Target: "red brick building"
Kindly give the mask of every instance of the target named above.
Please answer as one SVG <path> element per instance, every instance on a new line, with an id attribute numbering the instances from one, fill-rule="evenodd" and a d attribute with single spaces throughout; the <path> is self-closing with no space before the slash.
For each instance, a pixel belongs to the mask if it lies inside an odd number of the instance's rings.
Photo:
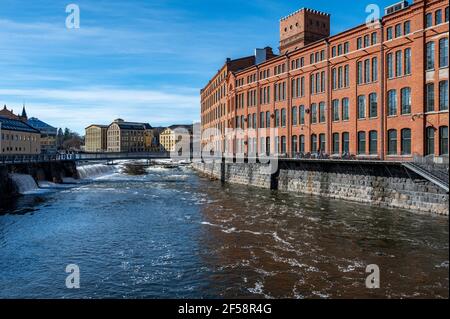
<path id="1" fill-rule="evenodd" d="M 301 9 L 280 20 L 280 55 L 273 55 L 271 48 L 257 49 L 254 56 L 227 61 L 201 92 L 201 118 L 202 132 L 209 128 L 216 128 L 221 132 L 219 136 L 203 137 L 202 144 L 216 140 L 216 147 L 246 154 L 269 153 L 287 154 L 324 152 L 330 155 L 354 154 L 359 157 L 394 160 L 410 159 L 415 155 L 448 155 L 448 56 L 449 12 L 448 1 L 438 0 L 415 0 L 411 5 L 402 2 L 386 10 L 385 16 L 379 20 L 363 24 L 330 37 L 330 15 L 310 9 Z M 244 130 L 225 137 L 226 128 Z M 277 128 L 278 136 L 270 136 L 269 131 Z"/>

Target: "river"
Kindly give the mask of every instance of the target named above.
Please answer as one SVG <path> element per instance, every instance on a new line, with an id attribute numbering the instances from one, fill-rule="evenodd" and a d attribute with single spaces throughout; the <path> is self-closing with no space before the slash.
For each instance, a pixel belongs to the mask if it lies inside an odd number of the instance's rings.
<path id="1" fill-rule="evenodd" d="M 227 298 L 231 297 L 280 298 L 449 298 L 449 235 L 448 218 L 405 211 L 379 208 L 338 200 L 284 193 L 243 186 L 222 184 L 199 176 L 187 167 L 172 168 L 152 167 L 145 176 L 131 176 L 105 169 L 100 176 L 86 176 L 87 179 L 75 184 L 61 185 L 44 184 L 41 189 L 7 203 L 0 203 L 0 298 Z M 380 289 L 367 289 L 365 283 L 368 264 L 376 264 L 380 270 Z M 76 264 L 80 270 L 80 289 L 66 288 L 67 264 Z"/>

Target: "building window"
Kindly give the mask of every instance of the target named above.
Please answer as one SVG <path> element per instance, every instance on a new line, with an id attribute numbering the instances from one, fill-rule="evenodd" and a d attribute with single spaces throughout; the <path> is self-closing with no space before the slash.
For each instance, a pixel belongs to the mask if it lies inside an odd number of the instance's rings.
<path id="1" fill-rule="evenodd" d="M 432 26 L 432 15 L 431 13 L 427 13 L 425 16 L 425 27 L 428 28 Z"/>
<path id="2" fill-rule="evenodd" d="M 264 118 L 264 112 L 260 112 L 260 116 L 259 125 L 260 128 L 264 128 L 264 121 L 265 123 Z"/>
<path id="3" fill-rule="evenodd" d="M 320 123 L 324 123 L 326 120 L 326 115 L 325 104 L 324 102 L 320 102 L 319 105 L 319 121 Z"/>
<path id="4" fill-rule="evenodd" d="M 282 136 L 281 139 L 281 152 L 282 154 L 286 154 L 286 136 Z"/>
<path id="5" fill-rule="evenodd" d="M 311 153 L 316 153 L 317 151 L 317 136 L 314 134 L 312 134 L 311 137 Z"/>
<path id="6" fill-rule="evenodd" d="M 411 153 L 411 129 L 402 129 L 401 132 L 401 154 L 404 155 L 410 155 Z"/>
<path id="7" fill-rule="evenodd" d="M 426 132 L 426 155 L 434 155 L 435 151 L 434 152 L 435 134 L 435 129 L 432 127 L 427 127 Z"/>
<path id="8" fill-rule="evenodd" d="M 350 83 L 349 76 L 349 65 L 345 65 L 344 68 L 344 87 L 349 87 Z"/>
<path id="9" fill-rule="evenodd" d="M 349 52 L 349 44 L 350 43 L 346 42 L 344 44 L 344 54 L 350 53 Z"/>
<path id="10" fill-rule="evenodd" d="M 372 81 L 374 82 L 378 80 L 378 66 L 377 59 L 375 56 L 372 60 Z"/>
<path id="11" fill-rule="evenodd" d="M 392 27 L 388 27 L 387 30 L 387 36 L 386 34 L 387 40 L 392 40 L 393 36 L 393 32 Z"/>
<path id="12" fill-rule="evenodd" d="M 295 105 L 292 109 L 292 124 L 293 126 L 297 126 L 297 108 Z"/>
<path id="13" fill-rule="evenodd" d="M 266 128 L 270 128 L 271 126 L 270 113 L 268 110 L 266 113 Z"/>
<path id="14" fill-rule="evenodd" d="M 372 130 L 372 131 L 369 132 L 369 153 L 370 155 L 374 155 L 377 154 L 377 131 Z"/>
<path id="15" fill-rule="evenodd" d="M 371 45 L 375 45 L 377 42 L 377 33 L 375 32 L 374 31 L 371 35 Z"/>
<path id="16" fill-rule="evenodd" d="M 370 94 L 369 95 L 369 117 L 373 118 L 377 117 L 377 95 L 376 93 L 372 93 Z"/>
<path id="17" fill-rule="evenodd" d="M 291 145 L 292 149 L 292 153 L 295 153 L 293 154 L 297 153 L 297 136 L 295 135 L 293 135 L 291 141 L 292 147 Z"/>
<path id="18" fill-rule="evenodd" d="M 449 95 L 448 88 L 448 80 L 444 80 L 446 81 L 441 81 L 439 84 L 439 111 L 448 110 L 449 106 L 449 102 L 448 97 L 449 99 L 448 93 Z"/>
<path id="19" fill-rule="evenodd" d="M 393 78 L 394 74 L 393 76 L 393 54 L 391 53 L 390 52 L 387 56 L 388 76 L 388 78 Z"/>
<path id="20" fill-rule="evenodd" d="M 314 102 L 311 106 L 311 123 L 317 123 L 317 106 Z"/>
<path id="21" fill-rule="evenodd" d="M 446 7 L 445 10 L 445 22 L 449 22 L 449 7 Z"/>
<path id="22" fill-rule="evenodd" d="M 333 68 L 332 71 L 332 88 L 334 91 L 337 87 L 337 75 L 336 68 Z"/>
<path id="23" fill-rule="evenodd" d="M 281 111 L 281 125 L 282 127 L 286 127 L 286 110 L 284 107 Z"/>
<path id="24" fill-rule="evenodd" d="M 397 153 L 397 131 L 393 129 L 388 131 L 388 154 L 391 155 L 396 155 Z"/>
<path id="25" fill-rule="evenodd" d="M 434 69 L 435 59 L 435 46 L 434 42 L 428 42 L 426 45 L 426 70 L 432 70 Z"/>
<path id="26" fill-rule="evenodd" d="M 349 99 L 347 98 L 343 98 L 342 101 L 342 120 L 347 121 L 345 120 L 349 120 Z"/>
<path id="27" fill-rule="evenodd" d="M 332 101 L 333 121 L 339 121 L 339 100 L 336 99 Z"/>
<path id="28" fill-rule="evenodd" d="M 342 132 L 342 153 L 349 154 L 349 134 L 348 132 L 344 132 L 343 134 Z"/>
<path id="29" fill-rule="evenodd" d="M 388 116 L 392 116 L 397 115 L 397 99 L 396 90 L 391 90 L 389 91 L 388 92 Z"/>
<path id="30" fill-rule="evenodd" d="M 274 127 L 277 127 L 275 128 L 279 127 L 280 123 L 280 121 L 279 110 L 275 110 L 275 120 Z"/>
<path id="31" fill-rule="evenodd" d="M 334 47 L 336 46 L 332 47 L 332 57 L 335 57 L 336 55 L 336 47 Z"/>
<path id="32" fill-rule="evenodd" d="M 401 91 L 401 114 L 410 114 L 411 112 L 411 90 L 408 86 L 407 88 L 402 88 Z"/>
<path id="33" fill-rule="evenodd" d="M 360 37 L 358 38 L 357 39 L 357 49 L 361 49 L 362 47 L 362 38 Z"/>
<path id="34" fill-rule="evenodd" d="M 357 113 L 358 119 L 364 119 L 366 115 L 366 99 L 364 95 L 360 95 L 362 96 L 358 96 L 358 111 Z"/>
<path id="35" fill-rule="evenodd" d="M 404 34 L 406 35 L 410 34 L 411 31 L 410 26 L 410 21 L 406 21 L 405 23 L 404 21 Z"/>
<path id="36" fill-rule="evenodd" d="M 364 47 L 366 47 L 370 46 L 370 39 L 369 35 L 365 35 L 364 38 Z"/>
<path id="37" fill-rule="evenodd" d="M 339 154 L 339 133 L 333 133 L 333 148 L 332 153 L 335 154 Z"/>
<path id="38" fill-rule="evenodd" d="M 326 148 L 325 134 L 321 133 L 323 134 L 319 134 L 319 151 L 321 152 L 325 152 Z"/>
<path id="39" fill-rule="evenodd" d="M 358 154 L 365 154 L 366 152 L 366 135 L 364 131 L 360 131 L 362 132 L 358 132 Z"/>
<path id="40" fill-rule="evenodd" d="M 412 49 L 408 48 L 406 49 L 405 50 L 404 56 L 405 62 L 405 75 L 407 75 L 411 74 L 411 50 Z"/>
<path id="41" fill-rule="evenodd" d="M 398 51 L 395 53 L 396 59 L 396 69 L 395 73 L 396 77 L 398 77 L 402 75 L 402 51 Z"/>
<path id="42" fill-rule="evenodd" d="M 401 36 L 402 35 L 401 32 L 401 26 L 402 25 L 398 24 L 396 25 L 395 26 L 395 37 L 397 38 Z"/>
<path id="43" fill-rule="evenodd" d="M 448 155 L 449 153 L 448 134 L 448 126 L 441 126 L 439 129 L 439 144 L 440 148 L 439 153 L 441 155 Z"/>
<path id="44" fill-rule="evenodd" d="M 434 111 L 434 89 L 434 83 L 430 83 L 426 84 L 426 110 L 427 112 L 431 112 Z"/>
<path id="45" fill-rule="evenodd" d="M 438 25 L 442 23 L 442 12 L 440 9 L 436 11 L 435 14 L 435 24 Z"/>
<path id="46" fill-rule="evenodd" d="M 363 67 L 362 62 L 358 62 L 357 65 L 358 79 L 357 77 L 358 83 L 358 84 L 362 84 L 363 78 Z"/>
<path id="47" fill-rule="evenodd" d="M 439 67 L 448 67 L 448 60 L 449 59 L 448 52 L 448 38 L 444 38 L 439 40 Z"/>
<path id="48" fill-rule="evenodd" d="M 339 48 L 337 50 L 338 52 L 337 53 L 339 56 L 342 55 L 342 44 L 339 44 L 337 48 Z"/>
<path id="49" fill-rule="evenodd" d="M 304 125 L 305 123 L 305 109 L 303 105 L 302 104 L 299 108 L 299 121 L 300 125 Z"/>
<path id="50" fill-rule="evenodd" d="M 305 151 L 305 137 L 304 135 L 300 135 L 299 150 L 299 152 L 304 153 Z"/>
<path id="51" fill-rule="evenodd" d="M 369 83 L 370 81 L 370 59 L 366 59 L 364 62 L 364 83 Z"/>

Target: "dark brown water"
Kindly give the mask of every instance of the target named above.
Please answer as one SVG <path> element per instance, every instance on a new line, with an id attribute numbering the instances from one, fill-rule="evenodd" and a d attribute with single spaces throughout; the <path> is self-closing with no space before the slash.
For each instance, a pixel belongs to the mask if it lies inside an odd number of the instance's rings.
<path id="1" fill-rule="evenodd" d="M 448 298 L 449 278 L 448 218 L 372 207 L 344 201 L 274 192 L 237 185 L 226 185 L 200 178 L 188 169 L 165 169 L 155 168 L 145 176 L 108 175 L 83 184 L 26 196 L 13 203 L 4 203 L 0 214 L 0 297 L 61 297 L 178 298 L 184 297 L 201 298 L 245 297 L 278 298 L 420 298 Z M 79 265 L 81 274 L 81 289 L 66 289 L 65 284 L 65 266 L 72 263 Z M 365 284 L 367 264 L 377 264 L 380 270 L 381 289 L 367 289 Z"/>

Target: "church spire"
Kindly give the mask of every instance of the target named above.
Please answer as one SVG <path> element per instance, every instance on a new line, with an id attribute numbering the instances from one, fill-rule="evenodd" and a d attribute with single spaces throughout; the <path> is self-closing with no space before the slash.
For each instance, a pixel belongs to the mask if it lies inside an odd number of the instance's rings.
<path id="1" fill-rule="evenodd" d="M 27 114 L 25 108 L 25 104 L 23 104 L 23 108 L 21 117 L 25 119 L 27 119 Z"/>

